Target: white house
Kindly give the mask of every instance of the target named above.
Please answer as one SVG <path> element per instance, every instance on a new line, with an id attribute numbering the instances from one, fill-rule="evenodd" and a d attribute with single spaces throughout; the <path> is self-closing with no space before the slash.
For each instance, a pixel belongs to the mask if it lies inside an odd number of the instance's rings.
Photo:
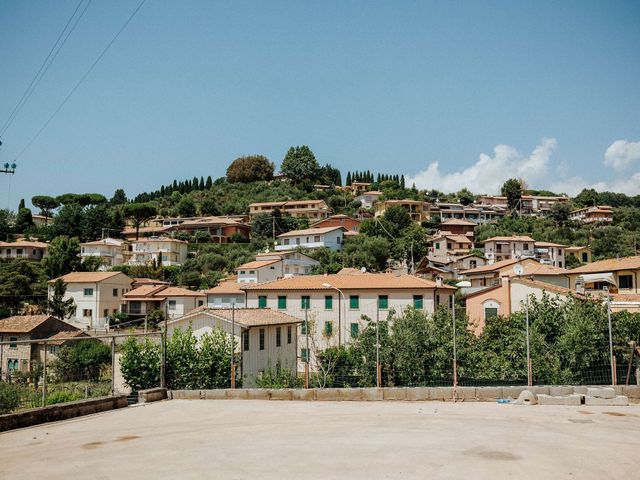
<path id="1" fill-rule="evenodd" d="M 284 276 L 284 269 L 283 260 L 279 258 L 272 259 L 264 260 L 262 259 L 253 261 L 243 264 L 236 268 L 237 278 L 237 283 L 261 283 L 275 280 Z"/>
<path id="2" fill-rule="evenodd" d="M 514 259 L 535 258 L 535 240 L 527 236 L 498 236 L 484 240 L 484 252 L 489 264 L 505 260 Z"/>
<path id="3" fill-rule="evenodd" d="M 321 350 L 327 347 L 351 342 L 368 323 L 362 316 L 375 320 L 379 314 L 380 319 L 385 319 L 390 311 L 399 312 L 410 306 L 428 313 L 433 313 L 438 304 L 449 305 L 456 288 L 410 275 L 382 274 L 353 274 L 345 273 L 332 275 L 309 275 L 292 277 L 262 284 L 247 284 L 243 286 L 247 296 L 246 300 L 248 308 L 267 308 L 280 311 L 304 321 L 306 315 L 313 326 L 311 333 L 312 345 Z M 301 350 L 300 355 L 303 359 L 314 353 Z M 299 335 L 306 336 L 306 331 L 302 327 Z"/>
<path id="4" fill-rule="evenodd" d="M 128 263 L 131 265 L 150 265 L 155 261 L 157 265 L 169 266 L 182 264 L 186 261 L 188 253 L 188 242 L 176 239 L 165 237 L 152 237 L 131 241 L 132 246 L 131 257 Z"/>
<path id="5" fill-rule="evenodd" d="M 299 319 L 292 317 L 283 312 L 266 309 L 218 309 L 202 308 L 169 322 L 167 326 L 168 335 L 172 335 L 176 329 L 186 329 L 191 326 L 194 336 L 199 338 L 206 333 L 217 329 L 233 336 L 237 346 L 235 352 L 242 352 L 242 361 L 240 367 L 240 373 L 243 387 L 255 387 L 257 378 L 267 369 L 279 367 L 291 370 L 295 375 L 297 358 L 297 325 L 301 323 Z"/>
<path id="6" fill-rule="evenodd" d="M 368 209 L 374 208 L 375 203 L 379 200 L 383 193 L 379 191 L 369 191 L 360 194 L 354 199 L 361 202 L 361 208 Z"/>
<path id="7" fill-rule="evenodd" d="M 127 263 L 131 256 L 131 245 L 128 241 L 111 238 L 102 239 L 90 242 L 81 243 L 81 251 L 80 255 L 83 259 L 91 257 L 96 257 L 100 259 L 102 263 L 101 269 L 105 270 L 110 267 Z"/>
<path id="8" fill-rule="evenodd" d="M 236 279 L 231 278 L 226 280 L 221 281 L 218 285 L 203 292 L 207 295 L 207 308 L 231 308 L 234 304 L 236 308 L 245 308 L 245 292 L 241 289 L 239 284 Z"/>
<path id="9" fill-rule="evenodd" d="M 256 260 L 270 260 L 281 259 L 283 269 L 281 277 L 286 277 L 298 275 L 310 275 L 314 267 L 320 264 L 320 262 L 301 252 L 293 250 L 282 250 L 277 252 L 268 252 L 258 253 L 256 256 Z"/>
<path id="10" fill-rule="evenodd" d="M 555 267 L 563 268 L 566 266 L 565 257 L 565 252 L 566 246 L 564 245 L 551 242 L 535 242 L 534 249 L 535 247 L 535 257 L 543 264 L 551 265 Z"/>
<path id="11" fill-rule="evenodd" d="M 73 272 L 59 277 L 66 285 L 65 300 L 73 297 L 76 307 L 75 315 L 66 321 L 76 327 L 90 329 L 101 329 L 105 328 L 107 318 L 120 311 L 121 299 L 131 287 L 133 280 L 122 272 Z M 50 300 L 53 295 L 53 285 L 57 279 L 49 281 L 48 296 Z"/>
<path id="12" fill-rule="evenodd" d="M 7 260 L 22 258 L 34 261 L 39 261 L 47 255 L 48 244 L 43 242 L 23 240 L 19 240 L 14 242 L 0 242 L 0 258 Z"/>
<path id="13" fill-rule="evenodd" d="M 204 306 L 206 300 L 206 296 L 203 292 L 193 291 L 188 289 L 163 285 L 157 286 L 141 286 L 126 293 L 123 298 L 123 311 L 133 317 L 143 317 L 153 310 L 162 310 L 169 319 L 177 318 L 199 307 Z"/>
<path id="14" fill-rule="evenodd" d="M 278 235 L 279 244 L 275 246 L 275 251 L 289 250 L 296 247 L 313 248 L 318 248 L 325 247 L 334 250 L 340 250 L 344 242 L 344 235 L 346 228 L 339 226 L 334 227 L 316 228 L 312 228 L 300 230 L 295 230 Z"/>

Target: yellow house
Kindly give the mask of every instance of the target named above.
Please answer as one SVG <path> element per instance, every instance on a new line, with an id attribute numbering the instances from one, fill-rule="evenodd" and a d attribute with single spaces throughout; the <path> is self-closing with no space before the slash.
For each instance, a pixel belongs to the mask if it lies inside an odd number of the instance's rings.
<path id="1" fill-rule="evenodd" d="M 427 205 L 425 202 L 417 200 L 405 199 L 401 200 L 392 200 L 380 201 L 375 204 L 375 217 L 383 216 L 387 208 L 398 205 L 406 209 L 413 221 L 417 223 L 420 223 L 429 219 L 429 215 Z"/>
<path id="2" fill-rule="evenodd" d="M 586 246 L 571 246 L 565 248 L 565 256 L 567 260 L 571 256 L 573 256 L 579 261 L 584 264 L 591 263 L 592 261 L 592 251 L 590 247 Z"/>
<path id="3" fill-rule="evenodd" d="M 595 262 L 567 271 L 570 283 L 569 287 L 576 290 L 595 293 L 602 292 L 606 289 L 613 294 L 624 295 L 635 295 L 639 293 L 638 282 L 640 279 L 640 256 L 632 256 L 614 259 L 608 259 Z"/>

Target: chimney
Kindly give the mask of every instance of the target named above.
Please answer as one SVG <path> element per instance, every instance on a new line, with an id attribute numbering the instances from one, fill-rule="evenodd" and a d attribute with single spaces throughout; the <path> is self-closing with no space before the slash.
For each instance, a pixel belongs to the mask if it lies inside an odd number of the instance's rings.
<path id="1" fill-rule="evenodd" d="M 438 276 L 436 276 L 435 279 L 436 287 L 440 288 L 441 287 L 443 286 L 443 282 L 442 277 Z"/>

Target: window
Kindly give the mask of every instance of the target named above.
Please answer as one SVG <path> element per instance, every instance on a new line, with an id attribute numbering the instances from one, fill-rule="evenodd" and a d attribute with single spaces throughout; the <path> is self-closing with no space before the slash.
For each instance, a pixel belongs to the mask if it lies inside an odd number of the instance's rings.
<path id="1" fill-rule="evenodd" d="M 203 306 L 204 302 L 203 300 L 198 300 L 198 307 Z"/>
<path id="2" fill-rule="evenodd" d="M 83 296 L 93 296 L 93 288 L 84 288 L 83 294 L 85 295 Z"/>
<path id="3" fill-rule="evenodd" d="M 18 348 L 17 347 L 17 337 L 13 336 L 8 338 L 10 343 L 9 348 L 14 349 Z"/>
<path id="4" fill-rule="evenodd" d="M 378 298 L 378 308 L 381 309 L 388 309 L 388 296 L 386 295 L 379 295 Z"/>
<path id="5" fill-rule="evenodd" d="M 16 254 L 18 255 L 22 255 L 23 251 L 23 249 L 16 249 Z"/>
<path id="6" fill-rule="evenodd" d="M 276 327 L 276 347 L 280 347 L 281 345 L 281 327 Z"/>
<path id="7" fill-rule="evenodd" d="M 88 317 L 88 318 L 92 317 L 92 309 L 83 309 L 83 317 Z"/>
<path id="8" fill-rule="evenodd" d="M 631 275 L 619 275 L 618 280 L 619 278 L 619 288 L 622 289 L 633 289 L 633 276 Z"/>
<path id="9" fill-rule="evenodd" d="M 168 303 L 168 309 L 171 310 L 175 310 L 176 308 L 176 300 L 169 300 Z"/>
<path id="10" fill-rule="evenodd" d="M 302 322 L 301 325 L 301 335 L 306 335 L 307 333 L 307 322 Z"/>
<path id="11" fill-rule="evenodd" d="M 413 295 L 413 305 L 415 309 L 419 309 L 420 310 L 424 308 L 423 305 L 423 296 L 421 295 Z"/>
<path id="12" fill-rule="evenodd" d="M 249 270 L 249 274 L 252 275 L 256 274 L 255 273 L 255 271 L 253 270 Z"/>
<path id="13" fill-rule="evenodd" d="M 528 243 L 524 243 L 523 245 L 523 249 L 524 251 L 528 251 L 529 249 L 529 245 Z"/>
<path id="14" fill-rule="evenodd" d="M 324 328 L 324 332 L 325 336 L 329 337 L 332 335 L 332 331 L 333 323 L 332 321 L 325 321 Z"/>
<path id="15" fill-rule="evenodd" d="M 263 295 L 262 295 L 258 297 L 258 308 L 259 308 L 263 309 L 267 307 L 267 297 Z"/>
<path id="16" fill-rule="evenodd" d="M 292 342 L 292 328 L 289 324 L 289 326 L 287 326 L 287 344 L 291 344 Z"/>
<path id="17" fill-rule="evenodd" d="M 59 346 L 55 345 L 50 345 L 48 349 L 48 353 L 55 355 L 57 355 L 57 354 L 59 350 Z"/>
<path id="18" fill-rule="evenodd" d="M 310 307 L 310 297 L 308 296 L 302 296 L 301 299 L 301 307 L 304 311 L 304 309 L 309 309 Z"/>
<path id="19" fill-rule="evenodd" d="M 584 263 L 588 263 L 588 256 L 587 252 L 583 252 L 582 255 L 582 262 Z"/>
<path id="20" fill-rule="evenodd" d="M 453 244 L 451 242 L 447 242 L 447 248 L 448 250 L 452 250 L 453 248 Z"/>
<path id="21" fill-rule="evenodd" d="M 491 318 L 496 318 L 498 315 L 498 308 L 494 307 L 485 307 L 485 321 Z"/>
<path id="22" fill-rule="evenodd" d="M 308 349 L 304 348 L 302 348 L 301 351 L 301 358 L 303 362 L 308 362 L 309 360 L 309 353 Z"/>
<path id="23" fill-rule="evenodd" d="M 8 370 L 11 372 L 19 370 L 19 360 L 17 359 L 13 359 L 9 358 L 8 361 Z"/>
<path id="24" fill-rule="evenodd" d="M 437 295 L 435 297 L 435 305 L 437 308 L 440 304 L 440 297 L 441 296 Z"/>
<path id="25" fill-rule="evenodd" d="M 287 297 L 285 296 L 278 296 L 278 309 L 286 309 L 287 307 Z"/>
<path id="26" fill-rule="evenodd" d="M 259 332 L 259 348 L 260 350 L 264 350 L 265 348 L 265 329 L 260 329 Z"/>
<path id="27" fill-rule="evenodd" d="M 317 235 L 315 236 L 314 237 L 314 242 L 320 242 L 320 238 L 322 238 L 318 235 Z"/>
<path id="28" fill-rule="evenodd" d="M 141 302 L 139 301 L 130 301 L 129 304 L 129 308 L 128 313 L 131 314 L 140 314 L 141 312 Z"/>
<path id="29" fill-rule="evenodd" d="M 118 295 L 118 288 L 114 288 L 112 291 L 112 296 L 117 297 Z"/>
<path id="30" fill-rule="evenodd" d="M 244 351 L 248 351 L 249 349 L 250 344 L 249 341 L 249 333 L 250 332 L 246 331 L 242 333 L 243 352 Z"/>
<path id="31" fill-rule="evenodd" d="M 285 238 L 284 241 L 284 245 L 289 245 L 290 243 L 290 242 L 289 238 Z"/>
<path id="32" fill-rule="evenodd" d="M 440 248 L 440 244 L 438 241 L 435 245 L 436 250 L 439 250 Z"/>
<path id="33" fill-rule="evenodd" d="M 357 323 L 351 323 L 350 326 L 350 333 L 352 338 L 357 338 L 359 333 L 359 324 Z"/>
<path id="34" fill-rule="evenodd" d="M 469 264 L 470 265 L 470 269 L 475 269 L 477 266 L 477 261 L 475 260 L 471 260 Z"/>
<path id="35" fill-rule="evenodd" d="M 103 312 L 103 317 L 108 317 L 109 315 L 109 309 L 104 309 Z"/>
<path id="36" fill-rule="evenodd" d="M 359 296 L 355 295 L 351 295 L 350 298 L 350 308 L 353 309 L 359 309 Z"/>
<path id="37" fill-rule="evenodd" d="M 325 296 L 325 310 L 332 310 L 333 308 L 333 296 L 329 295 L 327 296 Z"/>

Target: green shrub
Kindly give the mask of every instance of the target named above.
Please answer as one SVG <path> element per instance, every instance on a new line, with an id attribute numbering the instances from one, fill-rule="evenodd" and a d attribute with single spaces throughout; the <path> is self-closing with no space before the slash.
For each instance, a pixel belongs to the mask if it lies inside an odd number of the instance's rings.
<path id="1" fill-rule="evenodd" d="M 75 401 L 79 400 L 84 399 L 84 395 L 78 392 L 74 392 L 62 390 L 60 391 L 53 392 L 47 395 L 46 402 L 47 405 L 50 405 Z"/>
<path id="2" fill-rule="evenodd" d="M 4 414 L 9 413 L 16 409 L 20 403 L 20 387 L 4 382 L 0 382 L 0 414 Z"/>

